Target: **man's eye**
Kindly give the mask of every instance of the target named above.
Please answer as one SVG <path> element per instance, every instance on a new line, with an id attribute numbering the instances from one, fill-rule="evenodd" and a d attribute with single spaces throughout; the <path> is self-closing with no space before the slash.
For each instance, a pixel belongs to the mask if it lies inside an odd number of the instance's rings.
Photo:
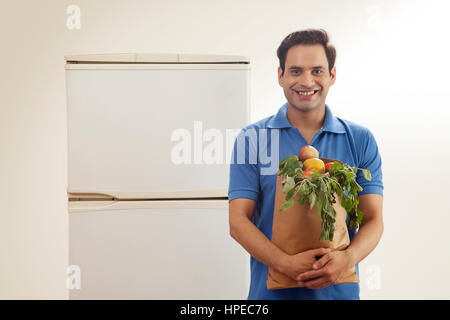
<path id="1" fill-rule="evenodd" d="M 324 71 L 320 70 L 313 70 L 313 73 L 316 74 L 320 74 Z"/>

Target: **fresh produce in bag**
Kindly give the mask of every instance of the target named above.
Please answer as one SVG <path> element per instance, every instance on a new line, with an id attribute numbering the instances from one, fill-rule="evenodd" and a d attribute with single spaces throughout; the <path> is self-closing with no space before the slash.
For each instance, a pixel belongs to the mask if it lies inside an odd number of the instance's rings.
<path id="1" fill-rule="evenodd" d="M 309 250 L 323 247 L 335 250 L 345 250 L 350 243 L 347 226 L 357 229 L 362 221 L 363 213 L 358 207 L 358 192 L 364 190 L 355 180 L 357 170 L 362 170 L 364 177 L 370 181 L 371 175 L 369 170 L 352 167 L 338 160 L 319 158 L 319 152 L 311 146 L 305 146 L 300 150 L 299 155 L 289 155 L 280 162 L 277 180 L 273 219 L 272 242 L 286 253 L 292 255 Z M 268 289 L 279 289 L 299 286 L 295 280 L 272 268 L 269 268 L 267 284 Z M 359 281 L 357 276 L 355 267 L 353 267 L 340 278 L 336 283 L 353 283 Z"/>

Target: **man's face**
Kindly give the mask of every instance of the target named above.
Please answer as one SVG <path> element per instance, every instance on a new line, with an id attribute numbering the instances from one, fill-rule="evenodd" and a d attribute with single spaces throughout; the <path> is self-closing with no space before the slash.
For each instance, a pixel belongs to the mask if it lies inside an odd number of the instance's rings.
<path id="1" fill-rule="evenodd" d="M 278 79 L 279 83 L 282 88 L 290 106 L 300 111 L 305 112 L 316 110 L 325 105 L 325 100 L 330 86 L 334 84 L 335 80 L 335 67 L 333 67 L 330 74 L 325 50 L 321 45 L 297 45 L 292 47 L 288 50 L 286 58 L 284 76 L 280 66 L 278 69 Z"/>

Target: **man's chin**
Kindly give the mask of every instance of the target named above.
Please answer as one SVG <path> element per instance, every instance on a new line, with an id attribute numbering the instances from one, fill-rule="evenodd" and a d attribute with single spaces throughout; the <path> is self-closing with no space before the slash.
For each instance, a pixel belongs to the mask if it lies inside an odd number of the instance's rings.
<path id="1" fill-rule="evenodd" d="M 291 104 L 293 108 L 301 112 L 310 112 L 315 110 L 320 106 L 317 104 L 306 103 L 304 104 Z"/>

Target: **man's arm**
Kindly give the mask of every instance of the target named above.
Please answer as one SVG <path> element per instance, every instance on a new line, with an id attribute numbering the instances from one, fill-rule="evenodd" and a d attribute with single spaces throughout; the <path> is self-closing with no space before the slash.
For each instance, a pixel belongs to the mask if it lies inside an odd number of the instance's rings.
<path id="1" fill-rule="evenodd" d="M 364 214 L 363 219 L 359 228 L 358 232 L 355 236 L 350 245 L 346 250 L 348 253 L 353 265 L 357 264 L 370 254 L 375 248 L 381 238 L 384 228 L 382 215 L 383 197 L 377 194 L 367 194 L 359 196 L 359 207 Z"/>
<path id="2" fill-rule="evenodd" d="M 349 269 L 361 261 L 373 251 L 379 242 L 384 229 L 382 215 L 382 210 L 383 196 L 376 194 L 367 194 L 359 196 L 359 207 L 364 213 L 363 219 L 359 228 L 358 232 L 347 249 L 343 251 L 335 251 L 328 254 L 323 257 L 313 265 L 314 270 L 303 273 L 297 277 L 298 283 L 312 289 L 317 289 L 326 287 L 334 283 Z"/>
<path id="3" fill-rule="evenodd" d="M 244 198 L 239 198 L 231 201 L 229 205 L 229 216 L 230 232 L 231 236 L 247 250 L 254 258 L 267 265 L 289 276 L 294 279 L 299 273 L 311 270 L 313 263 L 317 261 L 316 257 L 322 256 L 329 252 L 329 249 L 321 248 L 307 251 L 294 255 L 288 255 L 271 242 L 251 221 L 256 207 L 256 201 Z"/>

